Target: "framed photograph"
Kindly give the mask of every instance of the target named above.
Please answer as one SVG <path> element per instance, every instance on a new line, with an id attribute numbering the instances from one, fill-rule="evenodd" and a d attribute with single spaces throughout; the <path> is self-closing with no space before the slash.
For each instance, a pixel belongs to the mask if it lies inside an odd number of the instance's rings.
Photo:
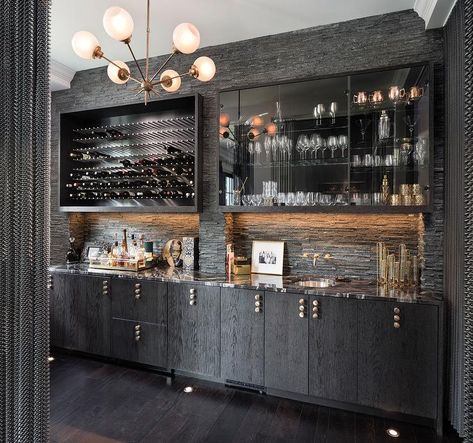
<path id="1" fill-rule="evenodd" d="M 253 241 L 252 248 L 251 272 L 254 273 L 260 274 L 283 275 L 283 270 L 284 243 L 283 241 Z"/>
<path id="2" fill-rule="evenodd" d="M 91 258 L 92 260 L 96 258 L 102 254 L 100 253 L 104 250 L 104 245 L 101 245 L 96 243 L 86 242 L 82 250 L 81 262 L 86 263 L 88 263 Z"/>

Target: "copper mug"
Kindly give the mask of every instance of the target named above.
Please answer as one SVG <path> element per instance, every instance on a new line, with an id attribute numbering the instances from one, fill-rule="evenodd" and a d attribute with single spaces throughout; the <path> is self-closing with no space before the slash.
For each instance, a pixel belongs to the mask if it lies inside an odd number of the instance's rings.
<path id="1" fill-rule="evenodd" d="M 353 96 L 353 103 L 360 105 L 363 105 L 367 103 L 369 98 L 367 92 L 361 91 L 359 92 Z"/>
<path id="2" fill-rule="evenodd" d="M 412 86 L 409 91 L 408 97 L 409 95 L 409 100 L 416 100 L 420 98 L 424 95 L 424 90 L 422 87 L 416 86 Z"/>
<path id="3" fill-rule="evenodd" d="M 391 86 L 389 89 L 388 95 L 391 101 L 395 104 L 399 102 L 404 98 L 406 93 L 404 88 L 400 88 L 397 86 Z"/>
<path id="4" fill-rule="evenodd" d="M 384 100 L 383 94 L 381 90 L 376 90 L 372 92 L 369 97 L 369 102 L 374 105 L 376 105 L 382 103 Z"/>

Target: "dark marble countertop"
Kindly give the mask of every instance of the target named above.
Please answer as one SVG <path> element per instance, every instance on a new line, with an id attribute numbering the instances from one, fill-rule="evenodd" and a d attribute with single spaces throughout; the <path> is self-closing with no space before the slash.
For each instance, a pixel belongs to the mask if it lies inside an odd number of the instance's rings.
<path id="1" fill-rule="evenodd" d="M 298 284 L 299 281 L 313 279 L 317 276 L 301 275 L 277 276 L 257 274 L 227 277 L 222 274 L 209 274 L 198 272 L 188 272 L 175 268 L 163 268 L 159 267 L 139 272 L 131 272 L 116 270 L 106 270 L 90 268 L 85 264 L 73 264 L 69 265 L 50 266 L 50 272 L 91 275 L 100 275 L 113 277 L 152 280 L 168 282 L 191 283 L 195 285 L 201 285 L 248 289 L 255 289 L 278 292 L 360 299 L 385 299 L 399 302 L 439 304 L 442 300 L 442 292 L 417 288 L 403 289 L 387 289 L 377 285 L 376 281 L 364 280 L 338 281 L 335 286 L 325 288 L 313 288 L 303 287 Z"/>

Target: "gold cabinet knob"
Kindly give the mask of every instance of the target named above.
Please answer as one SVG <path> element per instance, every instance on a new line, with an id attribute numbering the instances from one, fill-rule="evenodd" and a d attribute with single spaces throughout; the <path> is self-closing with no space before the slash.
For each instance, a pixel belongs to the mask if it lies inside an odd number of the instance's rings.
<path id="1" fill-rule="evenodd" d="M 136 283 L 135 286 L 136 289 L 140 289 L 141 287 L 141 283 Z"/>
<path id="2" fill-rule="evenodd" d="M 320 303 L 316 300 L 313 300 L 312 304 L 314 305 L 312 306 L 318 306 L 319 304 Z"/>
<path id="3" fill-rule="evenodd" d="M 108 295 L 108 290 L 104 289 L 103 292 L 103 294 L 104 296 Z"/>
<path id="4" fill-rule="evenodd" d="M 312 310 L 314 313 L 318 313 L 319 311 L 318 307 L 316 306 L 315 305 L 312 309 Z"/>
<path id="5" fill-rule="evenodd" d="M 305 311 L 305 307 L 302 305 L 300 306 L 299 307 L 299 311 L 304 312 Z"/>
<path id="6" fill-rule="evenodd" d="M 319 314 L 318 313 L 314 313 L 313 315 L 312 313 L 312 318 L 314 319 L 318 319 L 319 318 Z"/>
<path id="7" fill-rule="evenodd" d="M 141 289 L 135 289 L 134 293 L 135 291 L 135 294 L 140 294 L 141 293 Z"/>
<path id="8" fill-rule="evenodd" d="M 140 330 L 141 326 L 142 325 L 138 324 L 136 325 L 135 326 L 135 330 L 138 331 Z"/>
<path id="9" fill-rule="evenodd" d="M 103 283 L 104 285 L 108 285 L 108 280 L 104 280 Z"/>
<path id="10" fill-rule="evenodd" d="M 305 317 L 305 313 L 303 312 L 299 312 L 299 316 L 300 318 L 304 318 Z"/>
<path id="11" fill-rule="evenodd" d="M 196 301 L 192 299 L 192 300 L 189 301 L 189 303 L 192 307 L 193 306 L 196 304 Z"/>
<path id="12" fill-rule="evenodd" d="M 301 298 L 299 301 L 300 306 L 301 305 L 304 305 L 305 303 L 305 299 Z"/>
<path id="13" fill-rule="evenodd" d="M 135 293 L 135 299 L 137 300 L 141 299 L 141 294 L 137 293 L 136 295 Z"/>
<path id="14" fill-rule="evenodd" d="M 393 326 L 395 327 L 393 328 L 399 329 L 401 327 L 400 323 L 396 322 L 394 322 Z"/>
<path id="15" fill-rule="evenodd" d="M 255 300 L 259 301 L 260 299 L 261 301 L 261 297 L 262 298 L 260 294 L 256 294 L 255 296 Z"/>
<path id="16" fill-rule="evenodd" d="M 135 337 L 135 341 L 140 341 L 141 338 L 140 335 L 136 335 Z"/>
<path id="17" fill-rule="evenodd" d="M 195 288 L 191 288 L 189 292 L 191 293 L 189 294 L 195 294 L 196 290 Z"/>
<path id="18" fill-rule="evenodd" d="M 395 314 L 400 314 L 400 309 L 397 307 L 396 307 L 393 309 L 394 313 Z"/>
<path id="19" fill-rule="evenodd" d="M 256 307 L 255 310 L 256 314 L 257 313 L 263 312 L 262 311 L 260 307 Z"/>
<path id="20" fill-rule="evenodd" d="M 398 315 L 394 315 L 394 316 L 393 318 L 395 322 L 399 322 L 400 320 L 400 316 Z"/>
<path id="21" fill-rule="evenodd" d="M 261 306 L 261 302 L 260 301 L 256 301 L 255 304 L 256 307 L 260 307 Z"/>

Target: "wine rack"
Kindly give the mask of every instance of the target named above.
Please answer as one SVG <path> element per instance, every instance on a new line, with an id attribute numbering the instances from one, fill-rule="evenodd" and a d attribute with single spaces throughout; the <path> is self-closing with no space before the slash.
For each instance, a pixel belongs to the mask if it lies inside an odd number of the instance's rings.
<path id="1" fill-rule="evenodd" d="M 198 94 L 170 99 L 153 101 L 146 106 L 141 104 L 61 114 L 61 125 L 59 197 L 61 211 L 98 212 L 195 212 L 200 209 L 200 122 L 202 99 Z"/>

